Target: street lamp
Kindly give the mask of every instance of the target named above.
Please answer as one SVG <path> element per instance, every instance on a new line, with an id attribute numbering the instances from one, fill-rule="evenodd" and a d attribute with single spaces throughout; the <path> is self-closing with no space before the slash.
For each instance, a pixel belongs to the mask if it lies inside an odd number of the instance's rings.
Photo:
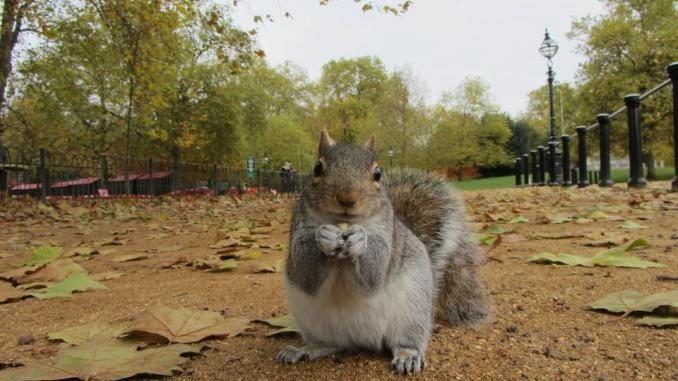
<path id="1" fill-rule="evenodd" d="M 388 154 L 390 162 L 390 164 L 389 168 L 392 168 L 393 166 L 393 161 L 394 151 L 391 145 L 389 145 Z"/>
<path id="2" fill-rule="evenodd" d="M 558 139 L 556 138 L 553 88 L 554 74 L 555 74 L 552 69 L 553 64 L 552 59 L 556 54 L 558 50 L 558 46 L 555 40 L 549 36 L 548 30 L 546 29 L 544 39 L 539 49 L 540 54 L 546 58 L 547 58 L 549 94 L 550 126 L 550 139 L 548 145 L 551 159 L 549 162 L 549 185 L 556 185 L 560 183 L 561 172 L 560 169 L 560 154 L 558 151 Z"/>

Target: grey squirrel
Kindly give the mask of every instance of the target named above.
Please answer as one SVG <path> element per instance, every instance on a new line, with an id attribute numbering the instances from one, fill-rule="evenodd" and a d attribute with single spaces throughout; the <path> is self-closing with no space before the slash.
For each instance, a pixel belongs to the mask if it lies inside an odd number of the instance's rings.
<path id="1" fill-rule="evenodd" d="M 399 374 L 417 374 L 425 367 L 425 353 L 431 334 L 437 306 L 441 318 L 452 324 L 474 324 L 486 320 L 489 312 L 485 292 L 475 273 L 475 268 L 482 259 L 465 226 L 463 205 L 441 179 L 417 170 L 399 170 L 383 175 L 377 163 L 374 137 L 364 146 L 338 144 L 323 130 L 312 182 L 302 193 L 293 210 L 289 249 L 285 272 L 285 284 L 289 309 L 301 333 L 305 345 L 301 348 L 288 346 L 278 354 L 277 360 L 287 364 L 310 360 L 340 352 L 357 350 L 386 351 L 392 355 L 392 366 Z"/>

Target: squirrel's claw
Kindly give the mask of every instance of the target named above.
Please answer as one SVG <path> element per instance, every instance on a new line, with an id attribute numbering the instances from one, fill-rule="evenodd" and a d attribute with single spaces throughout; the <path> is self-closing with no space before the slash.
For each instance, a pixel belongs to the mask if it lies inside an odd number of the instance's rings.
<path id="1" fill-rule="evenodd" d="M 276 360 L 282 363 L 287 364 L 293 364 L 300 361 L 308 361 L 309 357 L 308 353 L 302 349 L 292 346 L 287 346 L 277 354 Z"/>
<path id="2" fill-rule="evenodd" d="M 398 374 L 405 375 L 411 375 L 420 373 L 425 368 L 425 360 L 423 355 L 417 351 L 406 349 L 401 349 L 396 352 L 391 363 L 392 367 Z"/>

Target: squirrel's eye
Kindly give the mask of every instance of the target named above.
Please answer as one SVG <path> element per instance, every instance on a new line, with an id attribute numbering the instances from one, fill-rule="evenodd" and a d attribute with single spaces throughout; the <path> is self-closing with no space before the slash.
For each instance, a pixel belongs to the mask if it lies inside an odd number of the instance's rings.
<path id="1" fill-rule="evenodd" d="M 377 167 L 376 167 L 373 172 L 373 177 L 374 181 L 379 182 L 381 178 L 382 172 L 381 168 Z"/>
<path id="2" fill-rule="evenodd" d="M 322 176 L 323 172 L 323 166 L 321 161 L 317 161 L 314 167 L 314 176 L 317 177 L 318 177 Z"/>

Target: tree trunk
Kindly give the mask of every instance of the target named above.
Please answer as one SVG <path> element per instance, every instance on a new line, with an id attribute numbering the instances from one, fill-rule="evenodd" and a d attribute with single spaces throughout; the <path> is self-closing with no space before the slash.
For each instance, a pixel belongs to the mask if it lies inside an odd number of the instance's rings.
<path id="1" fill-rule="evenodd" d="M 4 0 L 3 5 L 3 11 L 2 20 L 0 28 L 0 146 L 2 143 L 2 135 L 5 129 L 4 116 L 4 109 L 6 101 L 5 94 L 8 78 L 12 69 L 12 52 L 16 44 L 21 27 L 22 17 L 21 11 L 19 5 L 20 0 Z"/>
<path id="2" fill-rule="evenodd" d="M 656 181 L 657 179 L 656 169 L 654 163 L 654 156 L 652 151 L 647 151 L 649 152 L 644 153 L 642 157 L 647 170 L 646 179 L 649 181 Z"/>

